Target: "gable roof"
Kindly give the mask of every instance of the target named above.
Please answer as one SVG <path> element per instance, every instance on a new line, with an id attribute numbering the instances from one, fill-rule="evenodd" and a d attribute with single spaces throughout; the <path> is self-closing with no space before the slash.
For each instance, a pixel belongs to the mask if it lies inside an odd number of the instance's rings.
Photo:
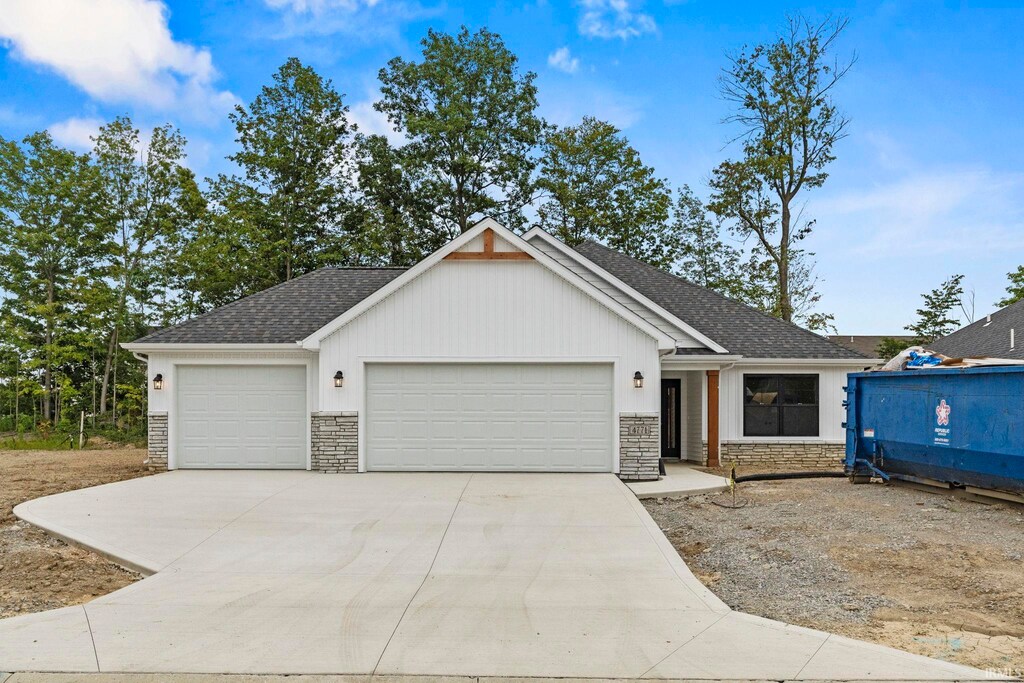
<path id="1" fill-rule="evenodd" d="M 242 344 L 295 343 L 336 318 L 403 273 L 405 268 L 348 268 L 331 267 L 318 270 L 217 308 L 182 323 L 159 330 L 136 340 L 131 344 Z"/>
<path id="2" fill-rule="evenodd" d="M 575 248 L 581 255 L 639 292 L 672 314 L 722 345 L 732 354 L 739 354 L 747 358 L 770 358 L 838 360 L 843 359 L 858 360 L 866 357 L 797 326 L 765 314 L 755 309 L 592 241 L 586 241 Z"/>
<path id="3" fill-rule="evenodd" d="M 675 341 L 642 317 L 589 283 L 541 250 L 506 228 L 492 218 L 485 218 L 451 241 L 340 315 L 301 340 L 302 347 L 308 350 L 318 350 L 321 341 L 436 265 L 450 256 L 479 256 L 479 254 L 455 254 L 489 231 L 524 254 L 527 259 L 534 261 L 586 294 L 657 341 L 659 350 L 672 351 L 675 347 Z"/>
<path id="4" fill-rule="evenodd" d="M 1003 308 L 929 345 L 928 348 L 951 357 L 973 357 L 984 356 L 1008 359 L 1024 359 L 1024 300 L 1021 300 Z M 1014 348 L 1010 348 L 1011 330 L 1014 331 L 1015 343 Z"/>

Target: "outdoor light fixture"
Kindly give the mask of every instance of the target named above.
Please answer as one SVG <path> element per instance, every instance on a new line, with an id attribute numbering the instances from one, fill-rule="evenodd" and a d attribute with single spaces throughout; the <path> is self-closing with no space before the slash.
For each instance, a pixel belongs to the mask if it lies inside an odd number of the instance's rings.
<path id="1" fill-rule="evenodd" d="M 163 378 L 162 374 L 157 373 L 153 378 L 153 386 L 154 390 L 163 390 Z"/>
<path id="2" fill-rule="evenodd" d="M 343 387 L 344 377 L 342 371 L 338 370 L 335 374 L 333 380 L 334 378 L 334 385 L 337 389 Z"/>
<path id="3" fill-rule="evenodd" d="M 643 387 L 644 378 L 641 372 L 637 371 L 634 375 L 633 379 L 634 387 L 639 389 Z"/>

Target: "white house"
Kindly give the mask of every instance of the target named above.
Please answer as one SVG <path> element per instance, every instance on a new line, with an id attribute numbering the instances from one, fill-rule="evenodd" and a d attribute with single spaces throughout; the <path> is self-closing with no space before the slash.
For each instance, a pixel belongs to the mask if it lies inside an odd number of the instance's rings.
<path id="1" fill-rule="evenodd" d="M 773 461 L 809 465 L 837 463 L 843 451 L 845 374 L 874 363 L 853 351 L 590 241 L 573 250 L 537 228 L 519 237 L 489 218 L 410 269 L 324 268 L 124 345 L 149 364 L 149 465 L 160 468 L 260 468 L 347 471 L 444 470 L 614 472 L 624 479 L 657 478 L 659 457 L 703 463 Z"/>

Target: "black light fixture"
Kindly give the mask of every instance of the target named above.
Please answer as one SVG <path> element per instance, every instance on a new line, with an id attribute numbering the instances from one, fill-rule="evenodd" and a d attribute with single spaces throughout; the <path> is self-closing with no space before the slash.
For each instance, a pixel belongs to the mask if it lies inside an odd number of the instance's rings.
<path id="1" fill-rule="evenodd" d="M 633 378 L 634 387 L 639 389 L 643 387 L 644 377 L 640 371 L 636 371 Z"/>
<path id="2" fill-rule="evenodd" d="M 334 385 L 337 389 L 343 387 L 344 377 L 342 371 L 338 370 L 335 374 L 333 380 L 334 378 Z"/>
<path id="3" fill-rule="evenodd" d="M 162 374 L 158 373 L 153 378 L 153 390 L 163 390 L 163 378 Z"/>

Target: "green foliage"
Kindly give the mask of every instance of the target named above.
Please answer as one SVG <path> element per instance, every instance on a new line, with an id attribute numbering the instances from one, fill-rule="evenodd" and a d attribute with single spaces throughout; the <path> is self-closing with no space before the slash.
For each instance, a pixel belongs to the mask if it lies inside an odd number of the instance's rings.
<path id="1" fill-rule="evenodd" d="M 924 303 L 916 312 L 917 320 L 904 328 L 915 336 L 911 345 L 925 346 L 953 332 L 959 327 L 960 320 L 952 314 L 961 304 L 963 293 L 962 281 L 964 277 L 962 274 L 956 274 L 947 279 L 937 288 L 921 295 Z"/>
<path id="2" fill-rule="evenodd" d="M 875 350 L 877 357 L 884 360 L 892 359 L 905 350 L 909 346 L 914 345 L 905 341 L 896 339 L 889 337 L 884 337 L 879 343 Z"/>
<path id="3" fill-rule="evenodd" d="M 1024 300 L 1024 266 L 1019 266 L 1016 270 L 1007 274 L 1009 282 L 1006 289 L 1007 295 L 995 304 L 996 306 L 1003 307 L 1008 306 L 1019 301 Z"/>
<path id="4" fill-rule="evenodd" d="M 734 113 L 725 120 L 738 126 L 743 158 L 724 162 L 713 171 L 710 183 L 714 194 L 709 207 L 743 238 L 754 237 L 768 258 L 775 262 L 777 315 L 787 321 L 798 318 L 793 281 L 802 277 L 802 286 L 814 288 L 813 267 L 806 252 L 800 267 L 797 244 L 809 234 L 814 224 L 792 208 L 800 192 L 822 186 L 827 178 L 826 168 L 835 158 L 833 145 L 845 136 L 848 122 L 833 102 L 831 92 L 850 67 L 829 60 L 829 55 L 848 22 L 828 20 L 816 25 L 803 18 L 791 18 L 787 32 L 769 44 L 756 45 L 735 55 L 719 82 L 722 96 L 734 105 Z M 807 313 L 804 320 L 820 324 L 822 317 Z M 814 296 L 803 295 L 805 305 Z"/>
<path id="5" fill-rule="evenodd" d="M 483 28 L 471 34 L 465 26 L 454 36 L 431 29 L 422 43 L 422 60 L 417 62 L 395 57 L 379 72 L 382 99 L 374 105 L 408 140 L 400 156 L 402 167 L 424 203 L 431 208 L 435 230 L 447 241 L 468 229 L 477 217 L 492 216 L 515 229 L 525 224 L 521 209 L 531 202 L 533 191 L 534 151 L 545 126 L 536 114 L 537 102 L 534 72 L 520 73 L 517 59 L 498 35 Z"/>
<path id="6" fill-rule="evenodd" d="M 679 256 L 678 246 L 668 226 L 670 193 L 665 181 L 656 177 L 654 169 L 643 164 L 638 152 L 613 124 L 585 116 L 580 124 L 555 131 L 548 135 L 543 148 L 538 186 L 546 195 L 538 210 L 540 226 L 572 246 L 588 239 L 597 239 L 622 252 L 660 267 L 669 268 Z"/>

